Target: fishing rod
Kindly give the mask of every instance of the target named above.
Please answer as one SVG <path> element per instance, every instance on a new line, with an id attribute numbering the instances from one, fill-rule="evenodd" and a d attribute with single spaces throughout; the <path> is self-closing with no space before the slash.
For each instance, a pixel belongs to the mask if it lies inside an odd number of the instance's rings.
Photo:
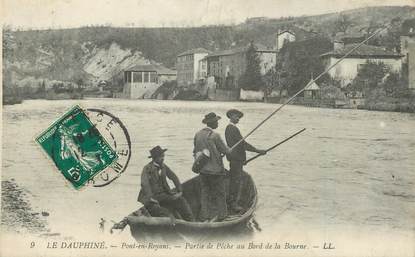
<path id="1" fill-rule="evenodd" d="M 299 131 L 287 138 L 281 141 L 275 145 L 265 150 L 266 153 L 274 149 L 280 145 L 284 143 L 301 133 L 305 131 L 306 129 L 307 128 L 303 128 L 303 129 Z M 263 155 L 264 154 L 257 154 L 244 162 L 244 166 L 245 165 L 259 157 Z"/>
<path id="2" fill-rule="evenodd" d="M 338 64 L 342 61 L 354 51 L 358 48 L 360 47 L 376 35 L 389 27 L 387 26 L 388 27 L 381 28 L 376 31 L 370 36 L 354 47 L 346 53 L 343 57 L 338 60 L 315 78 L 316 79 L 313 79 L 304 87 L 287 100 L 280 106 L 275 110 L 268 116 L 263 120 L 253 129 L 246 135 L 241 139 L 234 145 L 230 149 L 231 151 L 242 142 L 247 138 L 260 127 L 268 120 L 280 110 L 285 106 L 291 102 L 291 101 L 305 90 L 312 84 L 332 69 Z"/>

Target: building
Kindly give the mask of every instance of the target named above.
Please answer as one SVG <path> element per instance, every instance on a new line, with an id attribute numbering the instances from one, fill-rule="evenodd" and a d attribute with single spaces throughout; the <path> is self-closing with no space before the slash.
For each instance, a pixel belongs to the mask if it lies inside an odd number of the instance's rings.
<path id="1" fill-rule="evenodd" d="M 319 35 L 317 32 L 304 29 L 300 27 L 296 26 L 287 26 L 286 29 L 277 31 L 279 32 L 275 34 L 275 48 L 278 52 L 286 43 L 290 42 L 307 40 L 308 39 L 313 38 Z"/>
<path id="2" fill-rule="evenodd" d="M 405 30 L 402 35 L 400 37 L 400 44 L 401 54 L 405 56 L 404 57 L 403 62 L 406 63 L 408 59 L 409 48 L 409 44 L 411 43 L 415 43 L 415 28 L 411 27 L 409 27 L 406 32 Z"/>
<path id="3" fill-rule="evenodd" d="M 276 36 L 276 50 L 278 51 L 282 48 L 284 44 L 288 42 L 292 42 L 296 40 L 296 38 L 295 33 L 289 30 L 283 30 L 285 31 L 278 32 Z"/>
<path id="4" fill-rule="evenodd" d="M 411 42 L 409 43 L 408 44 L 408 50 L 407 54 L 408 66 L 408 80 L 409 88 L 415 90 L 415 42 Z"/>
<path id="5" fill-rule="evenodd" d="M 159 65 L 137 65 L 123 71 L 124 79 L 123 93 L 122 96 L 126 98 L 133 99 L 137 99 L 150 98 L 156 89 L 166 81 L 171 81 L 176 79 L 176 71 L 169 69 Z"/>
<path id="6" fill-rule="evenodd" d="M 415 18 L 404 23 L 402 27 L 402 34 L 400 37 L 400 47 L 401 53 L 404 57 L 403 58 L 403 63 L 407 64 L 408 72 L 408 84 L 409 88 L 415 90 Z"/>
<path id="7" fill-rule="evenodd" d="M 179 87 L 183 87 L 188 86 L 196 83 L 200 79 L 199 62 L 211 52 L 203 48 L 197 48 L 195 49 L 189 50 L 182 53 L 177 56 L 177 61 L 176 65 L 177 73 L 177 82 Z"/>
<path id="8" fill-rule="evenodd" d="M 356 76 L 361 66 L 365 64 L 367 61 L 382 62 L 390 67 L 392 71 L 399 72 L 402 67 L 402 55 L 398 53 L 383 49 L 385 48 L 368 45 L 362 45 L 354 51 L 327 73 L 333 78 L 341 82 L 341 87 L 344 87 L 351 83 Z M 341 47 L 337 46 L 334 50 L 321 55 L 327 69 L 328 68 L 344 56 L 352 49 L 358 45 L 356 44 L 349 44 Z"/>
<path id="9" fill-rule="evenodd" d="M 238 89 L 238 80 L 245 71 L 246 67 L 246 58 L 245 54 L 249 47 L 249 44 L 248 46 L 231 49 L 212 53 L 206 56 L 207 62 L 207 76 L 214 76 L 217 88 L 226 89 Z M 260 44 L 254 44 L 256 48 L 256 51 L 260 59 L 261 73 L 263 76 L 276 65 L 276 51 L 267 48 Z"/>
<path id="10" fill-rule="evenodd" d="M 304 91 L 304 98 L 317 99 L 321 98 L 320 97 L 320 88 L 316 82 L 311 79 L 309 83 L 310 83 Z"/>
<path id="11" fill-rule="evenodd" d="M 99 92 L 103 92 L 107 86 L 107 82 L 103 80 L 102 80 L 100 81 L 99 81 L 97 86 L 99 90 Z"/>
<path id="12" fill-rule="evenodd" d="M 201 81 L 199 80 L 205 81 L 207 77 L 207 59 L 205 56 L 203 59 L 199 60 L 198 71 L 197 80 Z"/>
<path id="13" fill-rule="evenodd" d="M 252 18 L 247 18 L 245 22 L 247 24 L 251 24 L 262 23 L 267 21 L 270 19 L 267 17 L 250 17 Z"/>

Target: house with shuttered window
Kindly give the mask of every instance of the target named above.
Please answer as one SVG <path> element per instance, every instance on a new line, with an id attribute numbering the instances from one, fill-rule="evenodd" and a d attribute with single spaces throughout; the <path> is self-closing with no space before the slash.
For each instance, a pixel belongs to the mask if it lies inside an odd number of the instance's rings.
<path id="1" fill-rule="evenodd" d="M 391 70 L 395 72 L 400 72 L 402 67 L 402 57 L 404 56 L 399 53 L 387 50 L 385 48 L 371 45 L 362 45 L 350 53 L 349 52 L 359 44 L 347 44 L 335 42 L 334 50 L 323 54 L 320 56 L 325 64 L 326 69 L 336 63 L 348 53 L 349 53 L 344 59 L 327 73 L 333 78 L 340 81 L 342 87 L 346 87 L 351 84 L 353 80 L 357 75 L 359 71 L 366 62 L 369 61 L 380 63 L 381 62 L 390 67 Z"/>

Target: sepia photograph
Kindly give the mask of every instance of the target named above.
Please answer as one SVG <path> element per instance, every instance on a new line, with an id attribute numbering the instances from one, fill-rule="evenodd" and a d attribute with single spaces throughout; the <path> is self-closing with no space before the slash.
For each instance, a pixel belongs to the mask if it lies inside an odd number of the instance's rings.
<path id="1" fill-rule="evenodd" d="M 1 195 L 0 256 L 262 256 L 415 257 L 415 0 L 256 0 L 164 0 L 92 0 L 1 0 L 2 50 Z"/>

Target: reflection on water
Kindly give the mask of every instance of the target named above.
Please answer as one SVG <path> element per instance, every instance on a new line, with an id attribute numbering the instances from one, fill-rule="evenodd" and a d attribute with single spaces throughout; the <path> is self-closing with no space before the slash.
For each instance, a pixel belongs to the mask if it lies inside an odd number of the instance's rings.
<path id="1" fill-rule="evenodd" d="M 193 136 L 202 126 L 201 121 L 204 114 L 213 111 L 222 116 L 218 130 L 222 135 L 228 122 L 225 113 L 230 108 L 239 108 L 246 114 L 240 122 L 241 132 L 246 133 L 273 111 L 276 105 L 257 103 L 182 102 L 176 101 L 127 101 L 112 99 L 108 100 L 56 101 L 37 100 L 3 108 L 3 159 L 2 176 L 3 180 L 14 178 L 20 186 L 26 188 L 33 208 L 50 212 L 49 223 L 51 231 L 70 236 L 82 235 L 98 229 L 100 218 L 117 221 L 140 206 L 136 201 L 139 188 L 142 167 L 148 162 L 148 150 L 157 144 L 167 148 L 166 162 L 183 181 L 193 177 L 191 170 L 192 158 Z M 251 174 L 257 185 L 260 202 L 255 216 L 264 232 L 283 227 L 297 227 L 301 224 L 316 228 L 343 225 L 374 227 L 385 227 L 389 229 L 402 230 L 413 226 L 413 214 L 415 210 L 415 190 L 412 183 L 415 179 L 415 155 L 413 130 L 415 126 L 415 116 L 411 114 L 309 108 L 287 106 L 250 137 L 248 141 L 259 148 L 267 148 L 302 128 L 308 128 L 305 132 L 263 157 L 257 159 L 244 168 Z M 120 178 L 110 185 L 102 188 L 88 188 L 78 191 L 74 190 L 55 169 L 52 163 L 35 143 L 34 138 L 74 104 L 104 109 L 119 117 L 127 127 L 132 140 L 132 157 L 128 169 Z"/>

